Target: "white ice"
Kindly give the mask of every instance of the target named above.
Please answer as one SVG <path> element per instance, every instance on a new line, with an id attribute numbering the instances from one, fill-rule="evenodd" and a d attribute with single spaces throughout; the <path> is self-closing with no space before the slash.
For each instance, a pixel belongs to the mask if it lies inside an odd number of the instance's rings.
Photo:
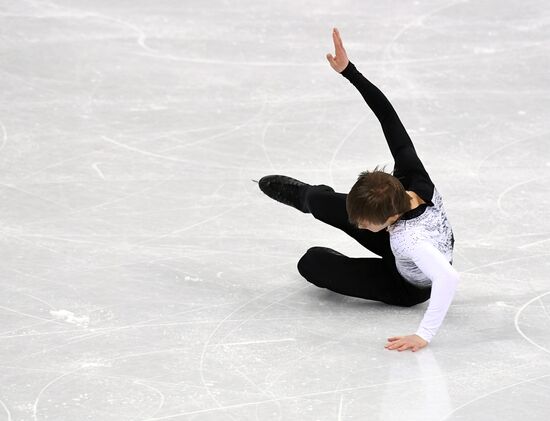
<path id="1" fill-rule="evenodd" d="M 548 3 L 541 0 L 419 1 L 209 1 L 5 0 L 0 3 L 0 271 L 0 420 L 301 420 L 426 420 L 550 420 L 550 186 L 550 37 Z M 360 171 L 393 162 L 377 120 L 353 86 L 331 68 L 324 55 L 333 51 L 331 29 L 338 26 L 351 61 L 391 99 L 442 197 L 456 238 L 454 264 L 462 279 L 442 327 L 429 346 L 415 353 L 385 350 L 388 336 L 414 334 L 428 303 L 406 308 L 336 294 L 308 283 L 298 272 L 295 264 L 310 246 L 327 246 L 353 257 L 373 255 L 343 232 L 266 197 L 251 180 L 267 174 L 285 174 L 312 184 L 329 184 L 340 192 L 348 192 Z"/>

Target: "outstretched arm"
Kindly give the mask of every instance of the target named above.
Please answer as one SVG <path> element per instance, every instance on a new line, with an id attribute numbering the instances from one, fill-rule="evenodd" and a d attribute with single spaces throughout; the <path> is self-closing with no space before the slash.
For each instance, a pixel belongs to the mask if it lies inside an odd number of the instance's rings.
<path id="1" fill-rule="evenodd" d="M 381 90 L 360 73 L 352 62 L 349 62 L 347 66 L 341 73 L 346 79 L 356 87 L 366 102 L 378 119 L 380 123 L 388 145 L 395 162 L 396 167 L 404 176 L 413 171 L 427 174 L 427 173 L 418 155 L 408 134 L 391 103 Z"/>
<path id="2" fill-rule="evenodd" d="M 411 257 L 420 270 L 428 276 L 432 281 L 432 286 L 430 300 L 428 307 L 421 322 L 416 334 L 428 342 L 435 336 L 445 317 L 452 301 L 459 281 L 459 274 L 436 247 L 426 241 L 419 241 L 419 242 L 412 253 Z"/>
<path id="3" fill-rule="evenodd" d="M 411 140 L 396 112 L 394 108 L 385 95 L 373 84 L 359 72 L 353 63 L 349 61 L 338 30 L 334 27 L 333 34 L 333 38 L 336 55 L 327 54 L 327 58 L 333 69 L 340 73 L 356 87 L 381 124 L 384 134 L 393 157 L 395 161 L 395 174 L 401 176 L 407 176 L 414 172 L 418 173 L 430 179 L 423 165 L 418 156 Z"/>
<path id="4" fill-rule="evenodd" d="M 415 334 L 404 336 L 399 336 L 388 338 L 389 342 L 385 347 L 390 350 L 396 349 L 402 351 L 411 348 L 413 352 L 427 345 L 436 334 L 446 315 L 456 291 L 459 279 L 459 274 L 450 264 L 439 250 L 426 241 L 421 240 L 410 255 L 415 263 L 432 281 L 432 286 L 430 300 L 428 307 L 420 324 Z"/>

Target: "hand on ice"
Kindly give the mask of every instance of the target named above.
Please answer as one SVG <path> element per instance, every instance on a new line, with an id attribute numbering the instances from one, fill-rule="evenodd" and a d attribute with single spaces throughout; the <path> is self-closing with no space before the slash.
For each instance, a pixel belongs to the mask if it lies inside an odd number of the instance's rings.
<path id="1" fill-rule="evenodd" d="M 415 334 L 411 335 L 405 336 L 397 336 L 388 338 L 389 342 L 384 347 L 390 350 L 396 349 L 401 352 L 410 348 L 412 348 L 412 351 L 415 352 L 420 349 L 428 345 L 428 342 L 419 336 Z"/>

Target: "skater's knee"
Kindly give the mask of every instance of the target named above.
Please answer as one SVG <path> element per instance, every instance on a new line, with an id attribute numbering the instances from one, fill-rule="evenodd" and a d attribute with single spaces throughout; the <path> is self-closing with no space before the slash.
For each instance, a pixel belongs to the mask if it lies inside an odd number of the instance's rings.
<path id="1" fill-rule="evenodd" d="M 307 279 L 311 269 L 314 265 L 314 255 L 316 246 L 308 249 L 306 253 L 300 258 L 297 264 L 297 268 L 300 274 Z"/>
<path id="2" fill-rule="evenodd" d="M 316 247 L 318 246 L 309 248 L 305 254 L 300 258 L 297 264 L 297 268 L 300 274 L 308 281 L 318 286 L 322 286 L 319 280 L 319 267 L 320 269 L 319 260 L 319 254 L 324 247 Z"/>

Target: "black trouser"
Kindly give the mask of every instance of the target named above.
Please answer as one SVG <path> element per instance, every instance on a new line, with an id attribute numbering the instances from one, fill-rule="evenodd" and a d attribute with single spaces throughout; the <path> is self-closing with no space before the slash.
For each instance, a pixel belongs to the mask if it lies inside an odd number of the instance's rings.
<path id="1" fill-rule="evenodd" d="M 347 194 L 334 192 L 331 187 L 324 185 L 315 185 L 307 188 L 302 196 L 314 217 L 345 232 L 356 240 L 362 245 L 380 257 L 350 258 L 332 249 L 324 247 L 312 247 L 302 256 L 297 265 L 299 273 L 307 280 L 317 286 L 345 295 L 383 302 L 389 304 L 409 307 L 428 300 L 431 292 L 431 287 L 418 287 L 405 280 L 397 270 L 393 253 L 390 247 L 389 234 L 385 229 L 378 232 L 374 232 L 364 229 L 359 229 L 349 223 L 345 204 Z"/>

